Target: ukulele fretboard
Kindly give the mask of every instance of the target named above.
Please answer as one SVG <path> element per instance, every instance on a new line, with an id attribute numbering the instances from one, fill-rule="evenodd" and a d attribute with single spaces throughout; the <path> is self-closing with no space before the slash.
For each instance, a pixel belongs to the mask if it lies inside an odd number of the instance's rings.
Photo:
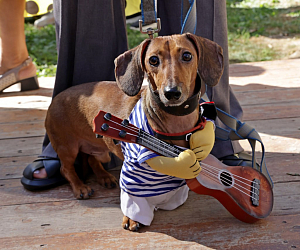
<path id="1" fill-rule="evenodd" d="M 153 136 L 142 130 L 139 130 L 139 132 L 137 138 L 137 143 L 161 155 L 168 157 L 175 157 L 179 155 L 183 150 L 182 150 L 175 146 L 171 145 L 168 143 L 158 139 Z"/>

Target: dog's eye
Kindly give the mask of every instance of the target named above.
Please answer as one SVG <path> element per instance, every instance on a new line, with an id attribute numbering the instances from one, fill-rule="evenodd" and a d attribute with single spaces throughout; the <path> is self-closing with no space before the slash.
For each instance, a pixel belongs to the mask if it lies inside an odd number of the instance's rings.
<path id="1" fill-rule="evenodd" d="M 182 57 L 183 61 L 189 61 L 193 58 L 192 57 L 191 53 L 187 52 L 186 52 L 184 53 L 183 53 Z"/>
<path id="2" fill-rule="evenodd" d="M 151 56 L 149 59 L 149 61 L 150 65 L 155 66 L 157 67 L 159 64 L 159 58 L 156 56 Z"/>

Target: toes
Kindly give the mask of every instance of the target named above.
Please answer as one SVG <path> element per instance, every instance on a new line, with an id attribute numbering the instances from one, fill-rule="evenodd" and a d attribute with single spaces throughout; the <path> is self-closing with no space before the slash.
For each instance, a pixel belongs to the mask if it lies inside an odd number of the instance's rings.
<path id="1" fill-rule="evenodd" d="M 141 226 L 142 225 L 138 222 L 132 220 L 125 216 L 124 215 L 122 223 L 122 227 L 125 229 L 127 229 L 133 232 L 138 232 Z"/>
<path id="2" fill-rule="evenodd" d="M 98 183 L 102 186 L 106 188 L 113 188 L 117 187 L 117 181 L 115 177 L 113 176 L 111 177 L 103 178 L 99 178 L 98 181 Z"/>
<path id="3" fill-rule="evenodd" d="M 140 223 L 138 222 L 132 221 L 134 220 L 128 220 L 130 221 L 129 230 L 134 232 L 138 232 L 140 228 Z"/>
<path id="4" fill-rule="evenodd" d="M 83 187 L 76 189 L 78 190 L 74 190 L 74 194 L 77 199 L 88 199 L 93 195 L 94 191 L 93 189 L 92 189 L 88 186 L 81 186 Z"/>
<path id="5" fill-rule="evenodd" d="M 92 196 L 94 194 L 94 190 L 92 189 L 90 190 L 92 191 L 87 194 L 90 196 Z"/>
<path id="6" fill-rule="evenodd" d="M 129 218 L 125 216 L 123 216 L 123 220 L 121 225 L 124 229 L 128 229 L 129 225 Z"/>

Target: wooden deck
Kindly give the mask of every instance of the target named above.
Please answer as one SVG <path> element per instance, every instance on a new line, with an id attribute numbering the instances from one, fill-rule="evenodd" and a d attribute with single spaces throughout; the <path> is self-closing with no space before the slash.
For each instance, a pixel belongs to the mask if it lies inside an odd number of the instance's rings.
<path id="1" fill-rule="evenodd" d="M 92 199 L 79 201 L 74 198 L 69 186 L 65 185 L 51 190 L 40 192 L 30 192 L 25 190 L 20 182 L 24 167 L 40 153 L 44 132 L 43 124 L 47 108 L 51 100 L 54 78 L 39 79 L 41 87 L 38 91 L 6 93 L 0 95 L 0 216 L 0 249 L 210 249 L 300 249 L 300 124 L 300 59 L 289 60 L 231 65 L 230 72 L 232 86 L 245 111 L 244 120 L 250 123 L 260 132 L 266 148 L 266 162 L 274 183 L 275 204 L 271 215 L 266 219 L 250 225 L 236 220 L 215 199 L 190 192 L 190 196 L 184 205 L 173 211 L 157 211 L 152 226 L 142 228 L 141 233 L 133 233 L 120 228 L 122 214 L 119 205 L 119 189 L 109 190 L 99 187 L 92 176 L 87 180 L 95 191 Z M 246 150 L 251 150 L 246 142 L 242 142 Z M 119 171 L 113 171 L 117 177 Z"/>

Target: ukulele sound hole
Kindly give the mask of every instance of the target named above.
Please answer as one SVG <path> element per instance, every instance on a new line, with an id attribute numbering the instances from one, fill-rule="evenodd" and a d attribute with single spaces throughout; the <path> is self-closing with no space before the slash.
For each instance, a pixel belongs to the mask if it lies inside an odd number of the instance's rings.
<path id="1" fill-rule="evenodd" d="M 219 177 L 222 184 L 227 187 L 232 186 L 233 182 L 233 179 L 230 173 L 225 171 L 221 172 Z"/>

